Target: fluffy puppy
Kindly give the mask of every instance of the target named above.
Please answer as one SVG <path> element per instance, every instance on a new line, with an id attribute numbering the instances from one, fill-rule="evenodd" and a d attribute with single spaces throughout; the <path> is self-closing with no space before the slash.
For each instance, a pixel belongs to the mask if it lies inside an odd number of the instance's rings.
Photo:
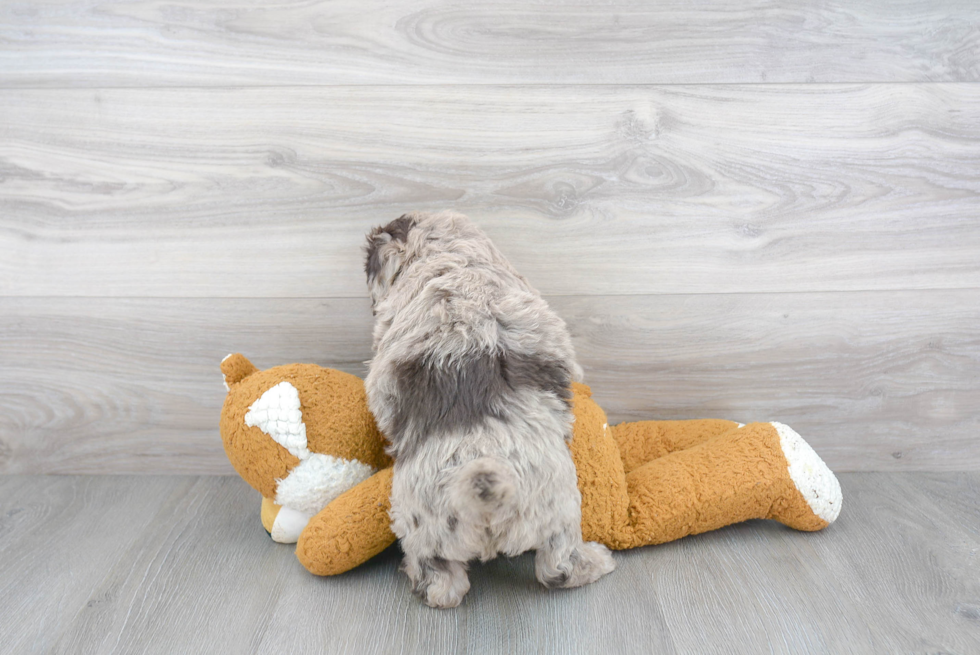
<path id="1" fill-rule="evenodd" d="M 573 587 L 589 583 L 614 569 L 614 561 L 605 546 L 581 541 L 581 501 L 576 472 L 566 441 L 571 438 L 570 382 L 582 377 L 565 324 L 474 224 L 462 215 L 412 213 L 370 232 L 366 252 L 366 272 L 375 315 L 374 356 L 365 382 L 369 406 L 390 443 L 389 452 L 395 459 L 391 507 L 392 528 L 405 552 L 403 567 L 421 598 L 432 607 L 455 607 L 468 591 L 467 561 L 536 550 L 535 577 L 547 587 Z"/>

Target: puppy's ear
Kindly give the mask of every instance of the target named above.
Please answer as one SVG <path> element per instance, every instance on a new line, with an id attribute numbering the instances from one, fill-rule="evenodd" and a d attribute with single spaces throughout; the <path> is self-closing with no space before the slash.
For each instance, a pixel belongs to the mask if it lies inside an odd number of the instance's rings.
<path id="1" fill-rule="evenodd" d="M 365 271 L 372 300 L 374 304 L 384 297 L 403 266 L 406 256 L 406 247 L 409 233 L 416 223 L 415 219 L 406 214 L 384 226 L 376 228 L 368 234 L 365 250 Z"/>

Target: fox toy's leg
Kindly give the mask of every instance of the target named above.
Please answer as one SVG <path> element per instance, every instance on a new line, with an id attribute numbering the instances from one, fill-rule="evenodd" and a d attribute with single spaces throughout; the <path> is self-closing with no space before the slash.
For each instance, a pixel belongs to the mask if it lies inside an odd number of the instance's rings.
<path id="1" fill-rule="evenodd" d="M 650 461 L 627 474 L 630 519 L 634 546 L 662 543 L 754 518 L 774 519 L 798 530 L 819 530 L 835 520 L 839 514 L 842 498 L 838 480 L 807 443 L 789 427 L 776 423 L 754 423 Z"/>
<path id="2" fill-rule="evenodd" d="M 311 519 L 298 540 L 296 554 L 303 566 L 312 573 L 318 575 L 337 575 L 358 566 L 376 555 L 395 542 L 396 538 L 390 528 L 389 512 L 393 468 L 389 467 L 379 471 L 338 497 Z"/>
<path id="3" fill-rule="evenodd" d="M 274 525 L 275 519 L 281 507 L 272 500 L 263 496 L 261 505 L 260 516 L 263 527 L 270 536 Z"/>
<path id="4" fill-rule="evenodd" d="M 741 425 L 732 421 L 712 419 L 691 420 L 643 421 L 628 423 L 622 423 L 609 428 L 619 448 L 626 474 L 653 460 L 674 452 L 695 446 Z"/>

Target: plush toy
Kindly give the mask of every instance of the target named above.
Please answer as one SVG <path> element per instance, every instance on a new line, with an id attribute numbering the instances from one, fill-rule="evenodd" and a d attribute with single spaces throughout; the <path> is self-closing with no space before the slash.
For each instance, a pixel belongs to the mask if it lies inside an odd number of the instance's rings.
<path id="1" fill-rule="evenodd" d="M 608 426 L 605 412 L 592 400 L 589 387 L 575 383 L 573 389 L 574 433 L 569 446 L 577 469 L 582 502 L 582 537 L 617 550 L 662 543 L 754 518 L 773 519 L 798 530 L 817 531 L 835 520 L 841 510 L 842 492 L 834 474 L 798 434 L 780 423 L 741 424 L 723 420 L 645 421 Z M 388 517 L 393 462 L 384 451 L 385 441 L 368 409 L 363 381 L 355 376 L 310 364 L 293 364 L 259 371 L 243 355 L 233 354 L 220 364 L 229 391 L 222 412 L 220 430 L 226 452 L 236 471 L 262 495 L 261 521 L 276 542 L 297 543 L 297 557 L 311 573 L 332 576 L 358 566 L 396 541 Z"/>

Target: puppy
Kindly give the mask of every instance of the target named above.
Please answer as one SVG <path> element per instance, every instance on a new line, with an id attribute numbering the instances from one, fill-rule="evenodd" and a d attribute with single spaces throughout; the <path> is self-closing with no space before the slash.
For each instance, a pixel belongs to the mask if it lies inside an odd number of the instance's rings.
<path id="1" fill-rule="evenodd" d="M 467 562 L 536 550 L 535 577 L 547 587 L 574 587 L 592 582 L 615 568 L 609 549 L 597 543 L 582 543 L 581 504 L 576 472 L 566 441 L 571 439 L 570 382 L 582 377 L 565 324 L 472 222 L 462 215 L 412 213 L 370 232 L 366 249 L 366 273 L 375 316 L 373 359 L 365 382 L 369 406 L 390 443 L 389 452 L 395 459 L 391 504 L 392 528 L 405 552 L 403 566 L 417 594 L 431 607 L 457 607 L 468 590 Z"/>

